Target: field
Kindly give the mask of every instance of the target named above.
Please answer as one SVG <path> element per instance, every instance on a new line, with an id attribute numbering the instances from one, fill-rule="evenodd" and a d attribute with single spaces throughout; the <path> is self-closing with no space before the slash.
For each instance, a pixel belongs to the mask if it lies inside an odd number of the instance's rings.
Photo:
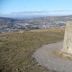
<path id="1" fill-rule="evenodd" d="M 62 29 L 48 29 L 46 30 L 40 30 L 26 31 L 22 32 L 24 33 L 16 32 L 10 33 L 0 34 L 0 72 L 49 72 L 47 69 L 39 65 L 33 57 L 32 59 L 32 55 L 36 50 L 37 49 L 43 45 L 46 44 L 53 43 L 58 41 L 63 40 L 64 32 L 64 30 Z"/>

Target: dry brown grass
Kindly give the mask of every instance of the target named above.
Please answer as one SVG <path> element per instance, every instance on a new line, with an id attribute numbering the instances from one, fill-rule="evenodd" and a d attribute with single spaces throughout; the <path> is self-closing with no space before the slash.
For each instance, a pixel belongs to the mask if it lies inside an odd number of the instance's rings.
<path id="1" fill-rule="evenodd" d="M 0 35 L 0 71 L 5 72 L 47 72 L 49 71 L 45 68 L 39 65 L 38 64 L 32 56 L 33 52 L 41 46 L 45 44 L 47 44 L 59 41 L 63 39 L 64 31 L 65 30 L 58 29 L 54 29 L 50 30 L 51 29 L 47 30 L 41 30 L 37 31 L 39 30 L 31 31 L 26 31 L 22 33 L 15 32 L 13 33 L 8 33 Z"/>

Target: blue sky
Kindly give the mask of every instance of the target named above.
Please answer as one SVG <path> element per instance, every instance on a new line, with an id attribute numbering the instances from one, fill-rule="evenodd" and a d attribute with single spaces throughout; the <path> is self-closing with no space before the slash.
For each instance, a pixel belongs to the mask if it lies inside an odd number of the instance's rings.
<path id="1" fill-rule="evenodd" d="M 41 11 L 53 13 L 54 11 L 56 15 L 56 12 L 58 14 L 62 13 L 63 14 L 72 14 L 72 0 L 0 0 L 0 14 L 8 14 L 16 12 L 26 12 L 30 11 L 28 12 L 33 11 Z"/>

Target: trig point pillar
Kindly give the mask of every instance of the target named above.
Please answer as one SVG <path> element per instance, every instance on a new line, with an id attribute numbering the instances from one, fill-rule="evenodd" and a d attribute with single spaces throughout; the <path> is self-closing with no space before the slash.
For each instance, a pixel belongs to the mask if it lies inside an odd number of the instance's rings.
<path id="1" fill-rule="evenodd" d="M 64 42 L 62 52 L 63 50 L 63 54 L 64 53 L 67 55 L 72 55 L 72 22 L 67 22 L 65 29 Z"/>

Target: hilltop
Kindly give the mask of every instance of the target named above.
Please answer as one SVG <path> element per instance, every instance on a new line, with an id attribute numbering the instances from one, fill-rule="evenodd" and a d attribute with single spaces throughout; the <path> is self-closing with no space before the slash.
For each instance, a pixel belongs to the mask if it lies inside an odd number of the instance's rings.
<path id="1" fill-rule="evenodd" d="M 38 64 L 34 58 L 32 56 L 35 51 L 43 45 L 57 42 L 63 40 L 64 30 L 60 29 L 47 29 L 45 30 L 37 30 L 33 31 L 35 30 L 30 31 L 26 31 L 22 33 L 18 32 L 7 33 L 1 34 L 0 35 L 0 72 L 57 72 L 55 71 L 50 71 L 44 67 Z"/>

